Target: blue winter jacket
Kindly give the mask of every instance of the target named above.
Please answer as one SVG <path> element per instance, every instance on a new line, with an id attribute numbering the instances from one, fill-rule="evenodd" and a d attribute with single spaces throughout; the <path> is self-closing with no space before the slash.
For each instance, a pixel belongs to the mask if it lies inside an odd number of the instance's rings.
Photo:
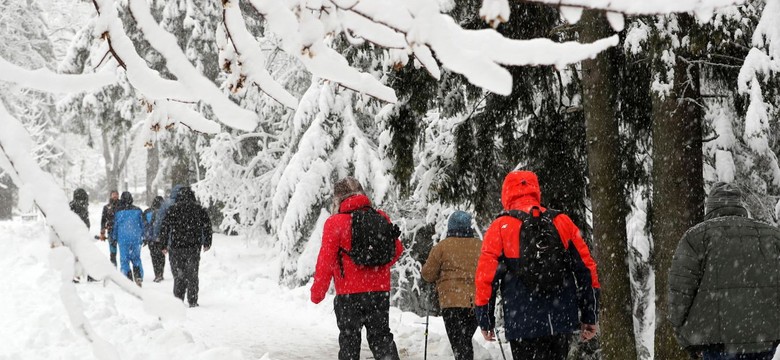
<path id="1" fill-rule="evenodd" d="M 114 221 L 114 225 L 111 231 L 112 238 L 117 240 L 121 244 L 133 245 L 142 243 L 143 227 L 142 211 L 137 207 L 132 205 L 132 198 L 128 192 L 123 193 L 116 210 Z"/>

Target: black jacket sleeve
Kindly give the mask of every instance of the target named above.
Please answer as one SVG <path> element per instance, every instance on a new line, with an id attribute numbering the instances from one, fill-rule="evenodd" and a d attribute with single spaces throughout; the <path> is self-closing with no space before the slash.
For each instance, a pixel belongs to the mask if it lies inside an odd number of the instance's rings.
<path id="1" fill-rule="evenodd" d="M 201 242 L 204 247 L 211 247 L 212 243 L 212 237 L 213 233 L 211 225 L 210 217 L 206 209 L 202 208 L 201 211 Z"/>

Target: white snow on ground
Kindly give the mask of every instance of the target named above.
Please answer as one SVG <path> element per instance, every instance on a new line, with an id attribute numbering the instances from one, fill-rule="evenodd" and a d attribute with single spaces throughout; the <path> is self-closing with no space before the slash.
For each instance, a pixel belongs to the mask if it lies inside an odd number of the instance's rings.
<path id="1" fill-rule="evenodd" d="M 200 272 L 200 308 L 187 309 L 185 320 L 160 320 L 142 309 L 142 303 L 112 284 L 82 282 L 75 287 L 85 306 L 85 314 L 98 334 L 114 346 L 121 359 L 166 360 L 180 358 L 208 360 L 257 359 L 336 359 L 338 348 L 338 336 L 331 296 L 318 306 L 310 302 L 308 287 L 292 289 L 279 286 L 274 280 L 274 256 L 239 237 L 215 235 L 212 250 L 202 254 Z M 46 228 L 42 221 L 25 222 L 17 220 L 0 222 L 0 234 L 5 246 L 0 255 L 0 272 L 5 280 L 0 300 L 0 359 L 95 359 L 88 342 L 72 329 L 60 297 L 61 274 L 50 263 L 50 250 Z M 391 307 L 391 326 L 402 359 L 423 359 L 425 318 Z M 441 317 L 431 317 L 428 345 L 428 359 L 452 359 Z M 151 281 L 154 277 L 148 250 L 144 248 L 142 252 L 145 274 L 144 288 L 172 297 L 172 278 L 167 262 L 164 281 L 158 284 Z M 501 359 L 498 344 L 487 344 L 489 351 L 482 347 L 486 343 L 474 337 L 477 359 Z M 90 234 L 98 234 L 100 207 L 96 205 L 90 208 L 92 227 Z M 364 336 L 362 358 L 372 358 Z M 95 245 L 107 255 L 108 251 L 106 243 L 96 241 Z"/>

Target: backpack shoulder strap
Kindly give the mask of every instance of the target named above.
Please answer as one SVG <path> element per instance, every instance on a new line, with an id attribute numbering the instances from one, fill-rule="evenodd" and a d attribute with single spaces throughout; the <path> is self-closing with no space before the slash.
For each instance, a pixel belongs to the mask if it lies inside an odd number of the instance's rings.
<path id="1" fill-rule="evenodd" d="M 500 213 L 496 218 L 499 218 L 505 216 L 509 216 L 517 219 L 523 221 L 527 220 L 530 215 L 528 213 L 518 210 L 511 210 L 507 211 L 505 210 Z"/>

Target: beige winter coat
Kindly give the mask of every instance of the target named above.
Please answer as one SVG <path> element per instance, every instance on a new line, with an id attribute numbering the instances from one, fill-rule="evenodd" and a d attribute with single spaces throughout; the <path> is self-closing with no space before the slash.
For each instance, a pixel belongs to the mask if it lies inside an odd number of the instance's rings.
<path id="1" fill-rule="evenodd" d="M 475 238 L 463 238 L 451 237 L 443 240 L 433 247 L 425 264 L 422 269 L 422 276 L 424 280 L 436 283 L 441 308 L 473 308 L 475 285 L 474 278 L 482 244 L 480 240 Z"/>

